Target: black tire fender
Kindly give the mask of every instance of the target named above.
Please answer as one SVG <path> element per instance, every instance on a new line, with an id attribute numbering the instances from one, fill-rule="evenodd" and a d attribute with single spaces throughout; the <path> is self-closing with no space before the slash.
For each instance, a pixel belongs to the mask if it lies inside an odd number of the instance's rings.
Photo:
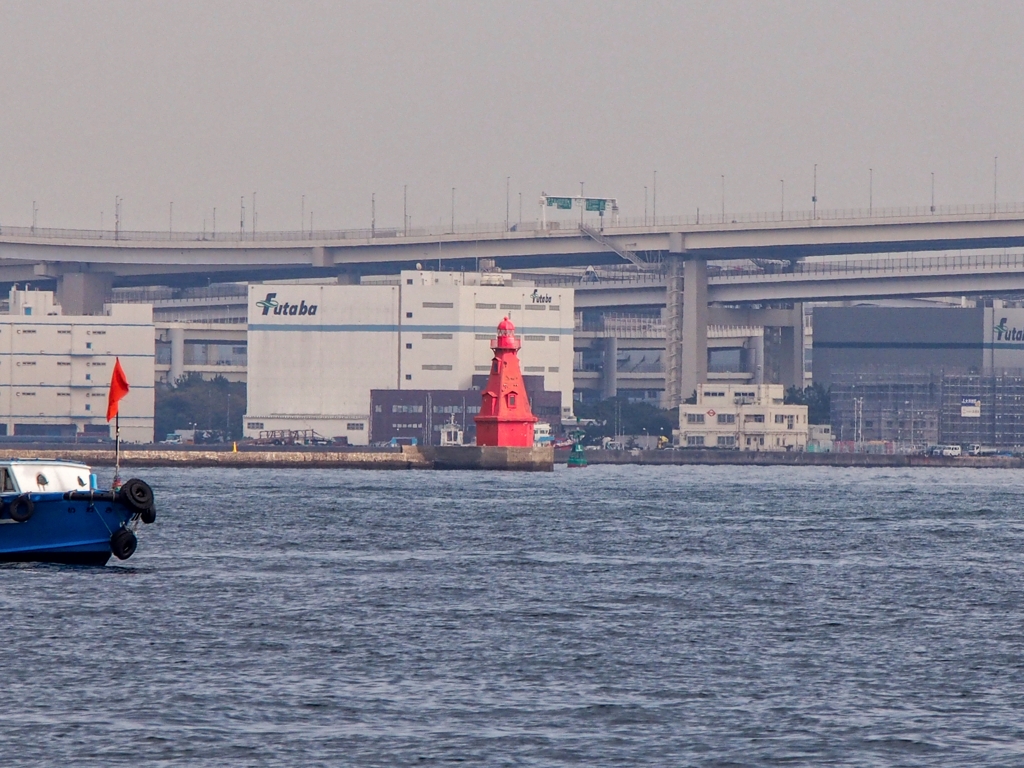
<path id="1" fill-rule="evenodd" d="M 121 560 L 125 560 L 131 557 L 137 549 L 138 542 L 137 538 L 133 532 L 126 528 L 120 528 L 112 534 L 110 541 L 111 550 L 115 557 Z"/>
<path id="2" fill-rule="evenodd" d="M 153 508 L 154 496 L 152 489 L 147 483 L 140 479 L 132 478 L 124 483 L 118 493 L 118 501 L 136 513 L 143 513 Z"/>
<path id="3" fill-rule="evenodd" d="M 10 517 L 18 523 L 22 523 L 28 521 L 32 516 L 34 512 L 34 503 L 28 494 L 21 494 L 12 501 L 9 508 Z"/>

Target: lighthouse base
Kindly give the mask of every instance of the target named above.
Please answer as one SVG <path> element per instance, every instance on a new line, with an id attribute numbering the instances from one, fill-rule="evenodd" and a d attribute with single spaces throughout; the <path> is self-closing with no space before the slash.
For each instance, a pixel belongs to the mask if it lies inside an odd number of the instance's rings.
<path id="1" fill-rule="evenodd" d="M 423 452 L 435 469 L 462 469 L 485 470 L 527 471 L 539 471 L 550 472 L 554 470 L 554 451 L 551 446 L 539 447 L 464 446 L 463 446 L 445 446 L 441 447 L 423 447 Z"/>

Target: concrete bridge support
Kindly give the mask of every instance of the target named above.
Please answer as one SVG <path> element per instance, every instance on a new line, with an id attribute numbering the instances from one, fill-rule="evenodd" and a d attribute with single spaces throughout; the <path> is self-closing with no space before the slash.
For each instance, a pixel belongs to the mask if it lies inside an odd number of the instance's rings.
<path id="1" fill-rule="evenodd" d="M 169 330 L 169 337 L 171 348 L 169 379 L 169 383 L 174 384 L 184 375 L 184 353 L 185 331 L 183 327 L 177 326 L 172 326 Z"/>
<path id="2" fill-rule="evenodd" d="M 617 396 L 617 372 L 618 340 L 614 337 L 608 337 L 603 340 L 602 392 L 602 399 L 607 399 Z"/>
<path id="3" fill-rule="evenodd" d="M 682 255 L 669 254 L 666 281 L 666 308 L 665 312 L 666 338 L 665 370 L 666 374 L 666 384 L 662 406 L 667 409 L 676 407 L 683 399 L 681 395 L 683 318 L 682 306 L 683 298 L 683 274 L 684 268 Z"/>
<path id="4" fill-rule="evenodd" d="M 682 399 L 686 399 L 696 390 L 698 385 L 706 383 L 708 358 L 707 343 L 708 308 L 707 283 L 707 262 L 703 259 L 690 259 L 685 261 L 682 316 L 682 358 L 680 388 Z"/>
<path id="5" fill-rule="evenodd" d="M 804 352 L 803 311 L 802 304 L 794 304 L 791 322 L 781 327 L 781 340 L 780 383 L 787 388 L 794 386 L 802 390 L 804 386 Z"/>
<path id="6" fill-rule="evenodd" d="M 666 387 L 663 408 L 673 408 L 690 396 L 699 385 L 707 381 L 707 351 L 708 295 L 707 260 L 686 254 L 685 234 L 679 233 L 670 236 L 666 293 Z"/>

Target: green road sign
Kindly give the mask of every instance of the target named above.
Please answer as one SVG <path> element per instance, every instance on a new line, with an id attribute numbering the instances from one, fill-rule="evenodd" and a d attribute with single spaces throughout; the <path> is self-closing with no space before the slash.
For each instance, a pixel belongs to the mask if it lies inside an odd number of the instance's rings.
<path id="1" fill-rule="evenodd" d="M 585 204 L 585 210 L 589 212 L 593 211 L 602 212 L 606 210 L 607 199 L 586 199 Z"/>
<path id="2" fill-rule="evenodd" d="M 553 206 L 559 209 L 565 209 L 567 210 L 572 208 L 572 199 L 567 197 L 547 197 L 547 206 L 551 207 Z"/>

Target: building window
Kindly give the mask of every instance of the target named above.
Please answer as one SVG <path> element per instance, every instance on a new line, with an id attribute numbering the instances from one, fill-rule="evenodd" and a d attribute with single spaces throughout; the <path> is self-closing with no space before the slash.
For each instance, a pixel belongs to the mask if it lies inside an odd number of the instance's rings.
<path id="1" fill-rule="evenodd" d="M 413 279 L 409 278 L 406 280 L 406 284 L 409 285 L 413 285 Z"/>
<path id="2" fill-rule="evenodd" d="M 449 371 L 453 370 L 453 366 L 449 364 L 423 364 L 421 367 L 422 370 L 443 371 Z"/>
<path id="3" fill-rule="evenodd" d="M 426 301 L 422 303 L 422 308 L 444 308 L 449 309 L 453 308 L 453 302 L 428 302 Z"/>
<path id="4" fill-rule="evenodd" d="M 412 379 L 412 375 L 410 374 L 406 374 L 405 376 L 405 380 L 410 380 Z"/>
<path id="5" fill-rule="evenodd" d="M 721 413 L 717 415 L 717 422 L 720 424 L 734 424 L 736 420 L 735 414 Z"/>
<path id="6" fill-rule="evenodd" d="M 720 435 L 717 439 L 717 443 L 718 447 L 735 447 L 736 441 L 736 437 L 733 435 Z"/>
<path id="7" fill-rule="evenodd" d="M 705 415 L 702 413 L 687 413 L 686 415 L 688 424 L 705 424 Z"/>
<path id="8" fill-rule="evenodd" d="M 785 423 L 786 417 L 782 414 L 776 414 L 774 418 L 774 423 L 779 424 Z"/>
<path id="9" fill-rule="evenodd" d="M 749 414 L 744 417 L 744 423 L 765 423 L 765 418 L 764 414 Z"/>
<path id="10" fill-rule="evenodd" d="M 406 312 L 406 318 L 411 318 L 413 317 L 413 313 L 411 312 Z"/>
<path id="11" fill-rule="evenodd" d="M 86 380 L 91 380 L 91 374 L 88 373 L 84 375 Z"/>
<path id="12" fill-rule="evenodd" d="M 412 343 L 406 343 L 405 348 L 408 349 L 412 349 L 413 347 Z"/>
<path id="13" fill-rule="evenodd" d="M 421 334 L 421 339 L 453 339 L 453 334 L 449 333 L 425 333 Z"/>
<path id="14" fill-rule="evenodd" d="M 85 404 L 85 410 L 87 411 L 91 411 L 91 404 L 87 404 L 89 403 Z"/>
<path id="15" fill-rule="evenodd" d="M 351 422 L 353 423 L 348 423 L 346 427 L 348 431 L 362 431 L 366 428 L 363 422 Z"/>
<path id="16" fill-rule="evenodd" d="M 522 305 L 518 304 L 500 304 L 500 308 L 503 310 L 522 310 Z"/>
<path id="17" fill-rule="evenodd" d="M 264 430 L 264 422 L 247 422 L 247 429 L 251 429 Z"/>
<path id="18" fill-rule="evenodd" d="M 700 435 L 687 435 L 687 446 L 694 447 L 701 446 L 705 446 L 705 441 L 704 436 Z"/>
<path id="19" fill-rule="evenodd" d="M 92 349 L 92 342 L 87 342 L 86 344 L 86 348 L 88 349 Z"/>
<path id="20" fill-rule="evenodd" d="M 491 310 L 496 309 L 496 304 L 484 303 L 476 303 L 476 309 Z"/>
<path id="21" fill-rule="evenodd" d="M 405 405 L 397 404 L 392 406 L 392 413 L 423 413 L 424 407 L 423 405 Z"/>
<path id="22" fill-rule="evenodd" d="M 548 341 L 551 342 L 557 342 L 560 340 L 560 336 L 556 335 L 549 335 L 548 337 Z"/>
<path id="23" fill-rule="evenodd" d="M 558 373 L 560 369 L 558 366 L 549 366 L 548 368 L 548 372 L 554 373 Z"/>
<path id="24" fill-rule="evenodd" d="M 515 393 L 510 393 L 508 396 L 508 405 L 511 409 L 516 407 L 516 397 Z"/>

